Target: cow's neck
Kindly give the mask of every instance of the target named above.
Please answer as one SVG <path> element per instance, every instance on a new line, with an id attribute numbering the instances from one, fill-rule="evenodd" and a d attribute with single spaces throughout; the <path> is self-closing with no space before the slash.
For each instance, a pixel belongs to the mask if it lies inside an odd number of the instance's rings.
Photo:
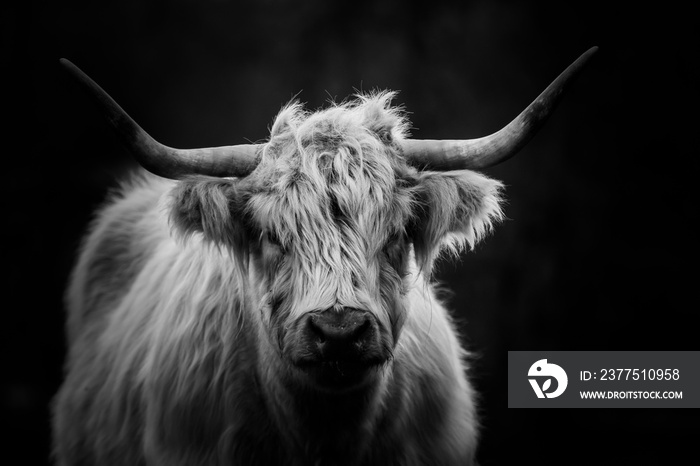
<path id="1" fill-rule="evenodd" d="M 351 392 L 337 394 L 311 389 L 289 388 L 277 380 L 264 384 L 268 393 L 266 401 L 275 423 L 286 438 L 288 445 L 313 463 L 324 458 L 340 459 L 348 464 L 356 464 L 369 448 L 381 411 L 379 405 L 381 386 L 374 386 Z"/>

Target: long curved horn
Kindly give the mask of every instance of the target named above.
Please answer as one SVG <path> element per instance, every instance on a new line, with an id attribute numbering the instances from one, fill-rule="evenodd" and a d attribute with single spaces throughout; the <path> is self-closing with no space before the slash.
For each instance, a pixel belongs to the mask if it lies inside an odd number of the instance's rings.
<path id="1" fill-rule="evenodd" d="M 409 163 L 420 168 L 445 171 L 460 169 L 480 169 L 496 165 L 515 155 L 534 135 L 547 119 L 554 109 L 568 86 L 579 74 L 598 48 L 593 47 L 584 53 L 549 85 L 530 105 L 505 127 L 495 133 L 481 138 L 468 140 L 406 140 L 402 142 L 404 155 Z"/>
<path id="2" fill-rule="evenodd" d="M 62 58 L 60 62 L 99 107 L 121 140 L 142 166 L 152 173 L 166 178 L 177 179 L 189 174 L 201 174 L 220 177 L 234 176 L 239 177 L 248 175 L 257 165 L 261 144 L 246 144 L 208 148 L 186 149 L 177 149 L 166 146 L 155 140 L 147 133 L 97 84 L 69 60 Z"/>

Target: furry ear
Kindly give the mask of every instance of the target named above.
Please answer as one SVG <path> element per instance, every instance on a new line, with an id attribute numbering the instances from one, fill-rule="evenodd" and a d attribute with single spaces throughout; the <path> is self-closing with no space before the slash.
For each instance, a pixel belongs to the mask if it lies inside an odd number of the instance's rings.
<path id="1" fill-rule="evenodd" d="M 475 172 L 462 170 L 449 172 L 424 172 L 420 173 L 416 191 L 417 206 L 412 233 L 416 258 L 421 269 L 430 271 L 435 258 L 443 249 L 456 254 L 467 247 L 471 248 L 489 232 L 495 222 L 502 220 L 503 216 L 500 206 L 502 183 Z"/>
<path id="2" fill-rule="evenodd" d="M 206 241 L 233 246 L 243 244 L 245 234 L 241 218 L 243 200 L 238 188 L 237 180 L 225 179 L 201 176 L 194 176 L 180 181 L 171 193 L 171 205 L 170 218 L 175 230 L 184 238 L 189 237 L 196 233 L 201 233 Z"/>

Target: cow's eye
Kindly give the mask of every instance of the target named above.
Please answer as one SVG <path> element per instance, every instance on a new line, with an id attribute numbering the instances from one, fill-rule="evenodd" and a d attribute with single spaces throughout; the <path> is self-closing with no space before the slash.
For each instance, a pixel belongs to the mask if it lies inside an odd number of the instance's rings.
<path id="1" fill-rule="evenodd" d="M 399 233 L 393 233 L 385 240 L 384 251 L 391 261 L 395 261 L 401 256 L 403 249 L 404 243 L 403 239 L 404 239 L 403 235 Z"/>
<path id="2" fill-rule="evenodd" d="M 268 231 L 265 236 L 268 243 L 278 248 L 282 249 L 282 244 L 279 238 L 274 232 L 270 231 Z"/>
<path id="3" fill-rule="evenodd" d="M 397 232 L 392 232 L 387 238 L 385 242 L 385 248 L 390 248 L 401 243 L 402 235 Z"/>
<path id="4" fill-rule="evenodd" d="M 276 234 L 272 231 L 263 231 L 260 236 L 260 244 L 266 254 L 270 254 L 276 256 L 286 251 L 282 242 Z"/>

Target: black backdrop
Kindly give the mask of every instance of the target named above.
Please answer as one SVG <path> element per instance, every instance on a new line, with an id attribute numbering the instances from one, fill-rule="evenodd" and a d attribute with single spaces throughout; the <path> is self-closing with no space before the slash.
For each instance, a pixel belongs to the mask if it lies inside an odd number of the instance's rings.
<path id="1" fill-rule="evenodd" d="M 691 13 L 668 3 L 641 2 L 630 8 L 610 2 L 477 2 L 323 1 L 150 1 L 41 1 L 23 4 L 4 2 L 2 7 L 3 159 L 2 205 L 4 262 L 1 390 L 4 454 L 18 458 L 17 464 L 45 464 L 49 440 L 48 403 L 59 385 L 64 354 L 62 294 L 82 230 L 106 192 L 133 163 L 84 95 L 58 68 L 58 57 L 67 57 L 98 81 L 156 138 L 175 147 L 213 146 L 263 139 L 278 109 L 295 95 L 313 109 L 333 98 L 339 101 L 357 90 L 395 89 L 412 118 L 417 138 L 466 138 L 486 135 L 508 122 L 579 54 L 596 44 L 601 50 L 545 127 L 516 158 L 486 172 L 507 183 L 507 218 L 488 239 L 459 261 L 441 263 L 437 276 L 455 291 L 451 301 L 469 347 L 477 354 L 473 376 L 481 397 L 483 432 L 479 458 L 483 466 L 506 464 L 665 464 L 688 449 L 697 435 L 698 410 L 508 410 L 506 406 L 506 358 L 508 350 L 697 350 L 695 222 L 699 221 L 694 182 L 698 167 L 695 137 L 698 72 L 698 32 Z M 563 449 L 569 453 L 556 459 L 552 452 Z"/>

